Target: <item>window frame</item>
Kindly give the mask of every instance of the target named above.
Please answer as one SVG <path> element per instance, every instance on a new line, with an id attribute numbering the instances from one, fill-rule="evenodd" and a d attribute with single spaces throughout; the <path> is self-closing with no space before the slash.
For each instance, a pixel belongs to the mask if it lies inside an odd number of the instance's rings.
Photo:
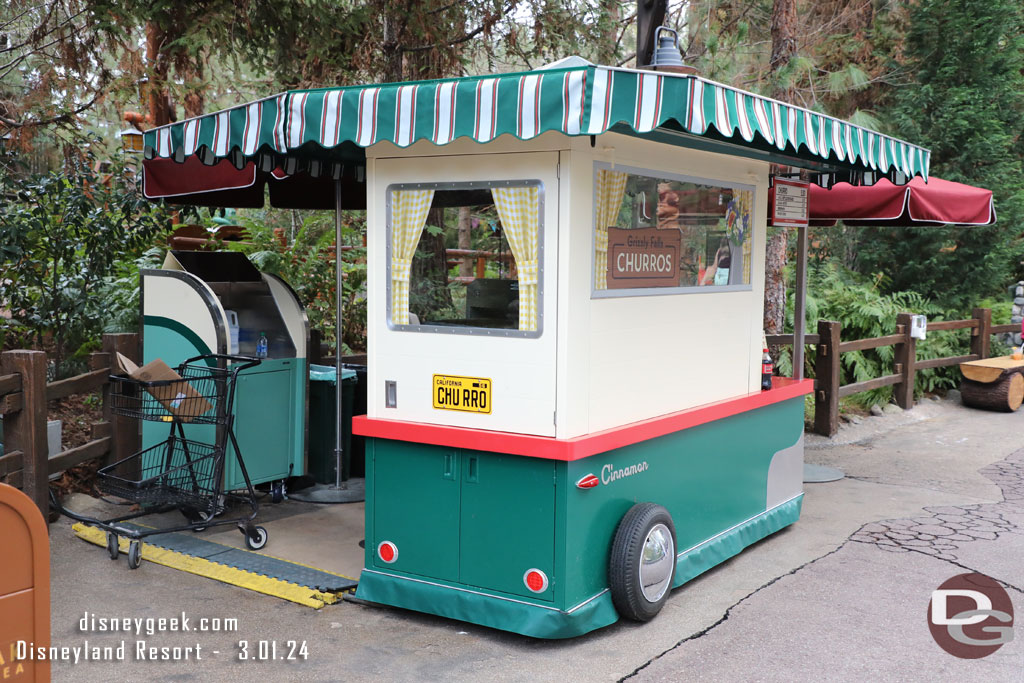
<path id="1" fill-rule="evenodd" d="M 544 322 L 545 186 L 541 179 L 502 179 L 455 182 L 391 183 L 385 189 L 386 253 L 386 308 L 385 315 L 388 329 L 393 331 L 489 337 L 518 338 L 540 338 L 544 329 Z M 392 289 L 392 197 L 394 191 L 430 189 L 436 191 L 488 189 L 498 187 L 533 187 L 539 187 L 537 260 L 538 264 L 537 300 L 538 304 L 537 319 L 537 331 L 526 331 L 515 329 L 499 329 L 480 327 L 421 324 L 397 324 L 393 322 L 392 313 L 393 300 Z"/>
<path id="2" fill-rule="evenodd" d="M 753 283 L 730 285 L 664 287 L 647 287 L 612 289 L 597 289 L 596 262 L 597 213 L 596 206 L 597 175 L 600 170 L 612 170 L 659 180 L 668 180 L 738 190 L 750 191 L 752 195 L 752 210 L 756 207 L 757 187 L 752 184 L 695 176 L 647 168 L 598 161 L 594 163 L 591 187 L 592 208 L 593 207 L 590 234 L 591 282 L 591 299 L 599 299 L 644 296 L 660 296 L 686 294 L 709 294 L 753 291 Z M 755 220 L 752 212 L 750 233 L 751 249 L 751 258 L 753 258 L 753 243 L 755 232 Z M 753 281 L 753 266 L 750 273 Z"/>

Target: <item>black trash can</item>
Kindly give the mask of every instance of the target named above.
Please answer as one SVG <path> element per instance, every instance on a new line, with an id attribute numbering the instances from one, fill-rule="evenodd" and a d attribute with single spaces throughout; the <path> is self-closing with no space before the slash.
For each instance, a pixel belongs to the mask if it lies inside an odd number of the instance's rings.
<path id="1" fill-rule="evenodd" d="M 343 364 L 343 369 L 355 371 L 357 380 L 354 390 L 352 416 L 367 415 L 367 366 L 363 364 L 347 364 Z M 349 473 L 352 478 L 365 478 L 365 437 L 360 435 L 351 435 L 351 455 Z"/>
<path id="2" fill-rule="evenodd" d="M 310 365 L 309 414 L 309 437 L 308 472 L 318 484 L 335 484 L 337 479 L 336 467 L 337 459 L 335 453 L 337 412 L 336 405 L 336 368 L 322 365 Z M 342 377 L 342 444 L 343 450 L 342 477 L 346 479 L 356 475 L 352 473 L 353 456 L 351 427 L 357 382 L 357 375 L 355 371 L 343 368 Z M 361 454 L 358 459 L 360 469 L 365 471 Z"/>

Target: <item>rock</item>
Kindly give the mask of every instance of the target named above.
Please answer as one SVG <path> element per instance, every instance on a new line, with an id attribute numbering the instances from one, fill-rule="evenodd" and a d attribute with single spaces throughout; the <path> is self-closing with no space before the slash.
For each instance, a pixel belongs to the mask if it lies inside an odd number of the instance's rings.
<path id="1" fill-rule="evenodd" d="M 1021 312 L 1021 308 L 1019 305 L 1015 304 L 1011 306 L 1011 316 L 1016 316 L 1020 314 Z"/>
<path id="2" fill-rule="evenodd" d="M 1015 297 L 1020 297 L 1024 296 L 1024 286 L 1022 286 L 1018 284 L 1015 289 Z"/>
<path id="3" fill-rule="evenodd" d="M 1020 296 L 1018 296 L 1014 298 L 1014 302 L 1013 303 L 1019 306 L 1024 304 L 1024 297 Z"/>
<path id="4" fill-rule="evenodd" d="M 870 411 L 871 415 L 876 416 L 880 416 L 883 414 L 883 410 L 881 406 L 877 404 L 871 405 Z"/>
<path id="5" fill-rule="evenodd" d="M 883 411 L 886 414 L 898 414 L 903 412 L 902 408 L 895 404 L 888 404 L 884 406 Z"/>
<path id="6" fill-rule="evenodd" d="M 961 396 L 961 392 L 956 389 L 950 389 L 946 395 L 946 399 L 953 402 L 959 403 L 962 401 Z"/>
<path id="7" fill-rule="evenodd" d="M 847 421 L 853 424 L 859 424 L 863 422 L 863 417 L 859 415 L 853 414 L 845 416 Z"/>

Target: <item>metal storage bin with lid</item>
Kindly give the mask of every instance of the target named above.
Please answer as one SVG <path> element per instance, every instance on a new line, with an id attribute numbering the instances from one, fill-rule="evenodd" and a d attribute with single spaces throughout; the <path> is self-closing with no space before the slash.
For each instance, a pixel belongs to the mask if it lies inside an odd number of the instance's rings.
<path id="1" fill-rule="evenodd" d="M 258 271 L 244 254 L 236 252 L 170 251 L 160 270 L 143 270 L 140 274 L 144 363 L 159 358 L 173 367 L 190 356 L 233 351 L 242 356 L 257 356 L 257 343 L 262 333 L 268 340 L 267 356 L 259 366 L 238 375 L 234 427 L 253 483 L 277 482 L 306 472 L 307 388 L 308 322 L 303 308 L 292 288 L 278 276 Z M 237 465 L 229 459 L 224 474 L 227 491 L 245 484 Z M 143 445 L 155 444 L 166 431 L 157 425 L 143 425 Z M 188 425 L 190 438 L 210 439 L 212 426 Z M 237 318 L 238 349 L 232 349 L 232 321 Z"/>

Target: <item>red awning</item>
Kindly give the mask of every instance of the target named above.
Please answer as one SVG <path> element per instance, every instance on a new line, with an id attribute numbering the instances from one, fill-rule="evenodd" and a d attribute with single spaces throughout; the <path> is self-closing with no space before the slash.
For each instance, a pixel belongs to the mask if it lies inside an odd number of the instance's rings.
<path id="1" fill-rule="evenodd" d="M 270 204 L 275 207 L 290 209 L 316 209 L 333 210 L 335 206 L 335 181 L 327 176 L 313 177 L 305 173 L 287 175 L 279 168 L 270 173 L 259 171 L 251 160 L 240 170 L 225 159 L 212 166 L 204 165 L 197 157 L 189 156 L 181 164 L 168 159 L 152 159 L 143 161 L 143 195 L 150 200 L 163 199 L 172 204 L 213 207 L 262 208 L 264 204 L 265 186 L 269 183 Z M 345 209 L 365 209 L 365 184 L 350 178 L 343 178 L 343 204 Z"/>
<path id="2" fill-rule="evenodd" d="M 960 225 L 993 225 L 996 220 L 992 192 L 985 189 L 932 177 L 927 183 L 921 177 L 915 177 L 906 185 L 895 185 L 884 178 L 871 186 L 853 186 L 847 183 L 839 183 L 828 190 L 814 184 L 810 185 L 809 216 L 812 225 L 829 226 L 840 220 L 849 225 L 865 225 L 899 227 L 930 226 L 949 224 Z"/>

